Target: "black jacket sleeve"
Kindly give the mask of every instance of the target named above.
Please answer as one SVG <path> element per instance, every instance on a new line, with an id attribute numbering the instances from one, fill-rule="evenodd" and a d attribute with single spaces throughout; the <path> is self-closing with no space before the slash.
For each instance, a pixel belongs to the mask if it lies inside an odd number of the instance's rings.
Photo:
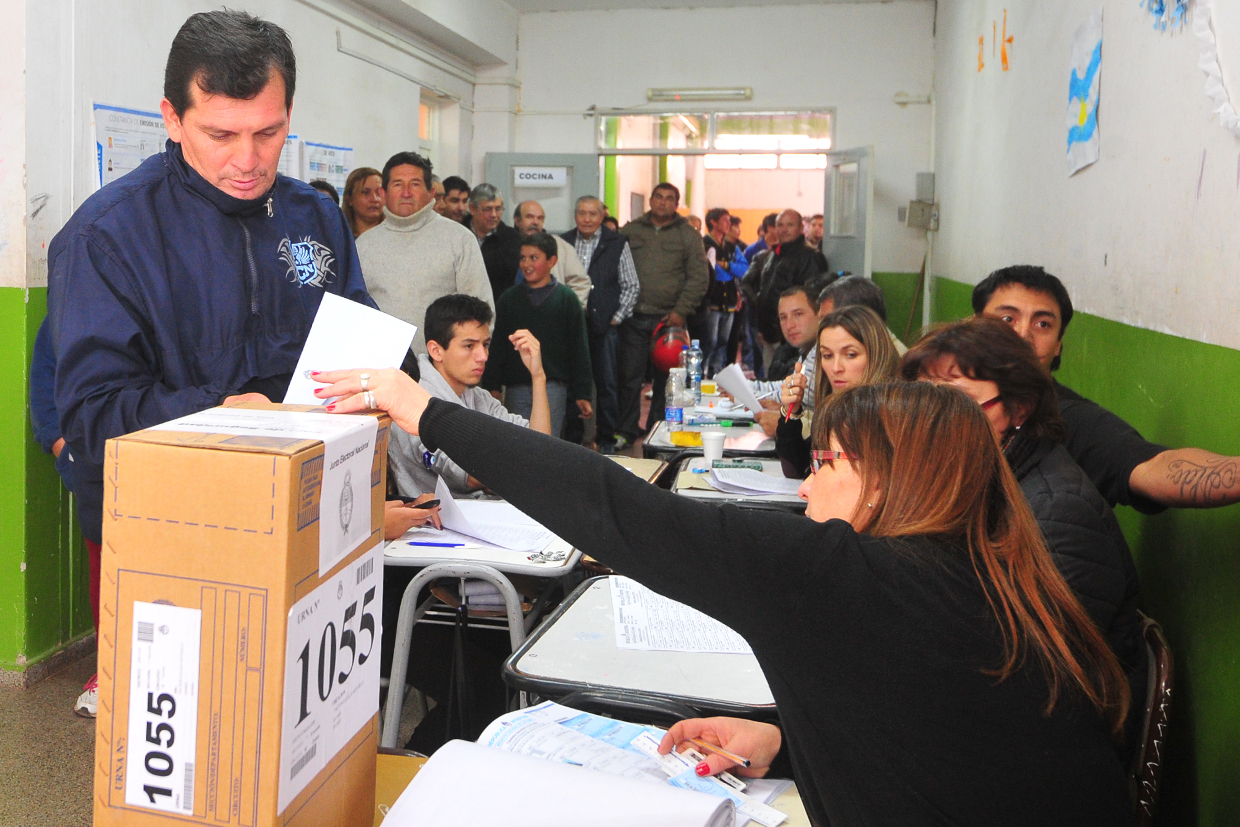
<path id="1" fill-rule="evenodd" d="M 610 460 L 587 449 L 438 400 L 431 401 L 420 422 L 419 433 L 428 450 L 442 450 L 473 477 L 580 550 L 666 596 L 692 606 L 727 624 L 753 644 L 760 638 L 772 640 L 787 632 L 753 607 L 757 605 L 789 605 L 788 583 L 805 583 L 834 564 L 834 551 L 844 543 L 857 544 L 851 525 L 837 519 L 820 524 L 801 515 L 753 510 L 699 502 L 650 485 Z"/>
<path id="2" fill-rule="evenodd" d="M 803 422 L 799 419 L 781 418 L 776 430 L 776 452 L 781 461 L 785 478 L 805 479 L 811 470 L 811 451 L 810 442 L 803 437 Z"/>

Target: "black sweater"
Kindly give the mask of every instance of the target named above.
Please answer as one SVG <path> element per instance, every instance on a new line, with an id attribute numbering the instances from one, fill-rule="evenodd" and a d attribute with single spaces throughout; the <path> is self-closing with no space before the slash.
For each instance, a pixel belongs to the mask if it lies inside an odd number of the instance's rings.
<path id="1" fill-rule="evenodd" d="M 442 449 L 471 475 L 583 551 L 669 597 L 695 607 L 732 627 L 750 643 L 774 694 L 799 791 L 816 825 L 1130 825 L 1134 822 L 1124 773 L 1100 715 L 1071 689 L 1063 694 L 1051 715 L 1043 715 L 1049 691 L 1039 668 L 1032 663 L 1001 684 L 986 673 L 1004 660 L 999 629 L 963 547 L 955 540 L 920 538 L 899 541 L 859 535 L 844 521 L 816 522 L 801 516 L 701 503 L 654 487 L 594 452 L 433 399 L 419 424 L 427 450 Z"/>

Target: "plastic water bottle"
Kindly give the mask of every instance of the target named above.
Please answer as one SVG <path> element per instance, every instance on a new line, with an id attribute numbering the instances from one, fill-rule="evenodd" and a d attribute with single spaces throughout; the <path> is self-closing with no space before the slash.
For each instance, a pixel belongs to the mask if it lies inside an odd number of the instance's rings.
<path id="1" fill-rule="evenodd" d="M 684 414 L 682 398 L 685 387 L 685 369 L 677 367 L 670 370 L 665 388 L 665 421 L 670 432 L 683 430 Z"/>
<path id="2" fill-rule="evenodd" d="M 689 350 L 686 355 L 687 387 L 691 388 L 694 392 L 695 402 L 699 402 L 701 397 L 701 383 L 703 375 L 703 365 L 704 359 L 699 340 L 693 339 Z"/>

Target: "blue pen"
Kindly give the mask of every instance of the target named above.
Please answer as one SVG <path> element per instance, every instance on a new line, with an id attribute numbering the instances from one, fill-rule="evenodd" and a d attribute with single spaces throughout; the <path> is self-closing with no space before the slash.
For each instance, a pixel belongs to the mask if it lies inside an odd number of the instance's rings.
<path id="1" fill-rule="evenodd" d="M 409 541 L 407 544 L 411 546 L 447 548 L 462 548 L 467 547 L 467 544 L 461 543 L 424 542 Z"/>

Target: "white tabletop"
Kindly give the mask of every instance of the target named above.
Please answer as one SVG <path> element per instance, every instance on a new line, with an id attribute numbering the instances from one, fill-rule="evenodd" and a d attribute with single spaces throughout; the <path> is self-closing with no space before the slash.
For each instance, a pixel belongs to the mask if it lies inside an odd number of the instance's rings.
<path id="1" fill-rule="evenodd" d="M 673 652 L 617 648 L 610 583 L 606 577 L 596 579 L 567 606 L 560 609 L 542 625 L 512 663 L 512 671 L 524 679 L 562 684 L 566 692 L 581 688 L 613 688 L 672 697 L 695 706 L 715 704 L 753 708 L 773 708 L 774 698 L 754 655 Z"/>
<path id="2" fill-rule="evenodd" d="M 696 499 L 723 502 L 787 505 L 803 507 L 804 503 L 798 496 L 776 493 L 747 495 L 710 489 L 681 487 L 681 475 L 691 473 L 693 469 L 707 469 L 711 465 L 702 457 L 690 457 L 683 461 L 673 482 L 671 490 L 680 495 Z M 759 462 L 763 465 L 762 472 L 781 479 L 785 478 L 780 460 L 761 459 L 755 458 L 747 461 Z M 707 475 L 692 475 L 706 477 Z"/>
<path id="3" fill-rule="evenodd" d="M 519 574 L 550 578 L 560 578 L 572 572 L 582 554 L 565 541 L 557 537 L 545 548 L 543 553 L 561 551 L 565 553 L 564 559 L 545 562 L 530 560 L 531 553 L 488 546 L 479 541 L 480 548 L 438 548 L 422 546 L 410 546 L 407 538 L 414 535 L 408 535 L 388 543 L 384 551 L 384 565 L 422 567 L 442 562 L 463 563 L 477 563 L 490 566 L 505 574 Z"/>
<path id="4" fill-rule="evenodd" d="M 699 432 L 703 430 L 723 430 L 725 434 L 724 449 L 732 453 L 770 454 L 775 451 L 775 439 L 767 436 L 761 425 L 753 424 L 748 426 L 743 425 L 726 428 L 715 426 L 685 426 L 683 430 Z M 658 422 L 646 438 L 644 444 L 648 448 L 664 452 L 671 452 L 685 450 L 701 450 L 700 446 L 685 447 L 674 445 L 669 438 L 666 422 Z"/>

